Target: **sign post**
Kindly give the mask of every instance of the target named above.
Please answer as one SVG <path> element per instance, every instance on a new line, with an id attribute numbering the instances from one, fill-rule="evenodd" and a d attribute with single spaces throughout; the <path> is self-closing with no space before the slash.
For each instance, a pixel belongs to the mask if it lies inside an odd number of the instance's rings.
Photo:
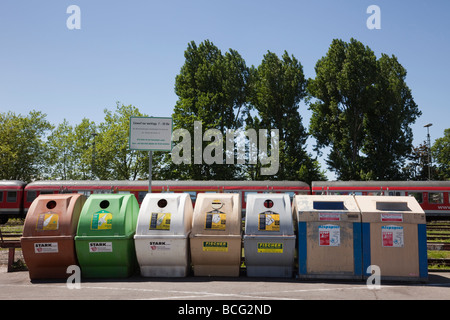
<path id="1" fill-rule="evenodd" d="M 172 141 L 173 122 L 172 118 L 162 117 L 130 117 L 129 145 L 131 150 L 149 151 L 149 186 L 148 193 L 151 193 L 152 177 L 152 163 L 153 151 L 172 151 Z"/>

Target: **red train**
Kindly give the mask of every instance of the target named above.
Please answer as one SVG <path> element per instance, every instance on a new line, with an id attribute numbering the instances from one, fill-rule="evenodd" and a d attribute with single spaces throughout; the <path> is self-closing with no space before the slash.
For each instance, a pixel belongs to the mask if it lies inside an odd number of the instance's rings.
<path id="1" fill-rule="evenodd" d="M 87 195 L 99 193 L 134 193 L 140 205 L 148 191 L 148 181 L 43 181 L 38 181 L 28 184 L 18 181 L 0 181 L 0 222 L 5 223 L 9 217 L 24 217 L 34 199 L 40 194 L 77 193 L 81 193 Z M 265 192 L 270 193 L 287 193 L 292 197 L 296 194 L 310 194 L 310 186 L 304 182 L 294 181 L 152 181 L 152 192 L 185 192 L 189 193 L 194 204 L 198 193 L 201 192 L 220 192 L 224 193 L 231 192 L 235 193 L 237 192 L 241 193 L 242 208 L 245 210 L 247 193 L 261 193 Z"/>
<path id="2" fill-rule="evenodd" d="M 246 203 L 246 197 L 248 193 L 263 192 L 287 193 L 292 197 L 296 194 L 345 194 L 368 195 L 395 195 L 414 196 L 418 201 L 426 213 L 428 219 L 450 219 L 450 181 L 369 181 L 365 182 L 349 181 L 327 181 L 313 182 L 311 186 L 301 181 L 152 181 L 152 192 L 185 192 L 189 193 L 194 203 L 198 192 L 241 192 L 242 207 L 245 211 Z M 148 181 L 38 181 L 27 184 L 21 181 L 10 181 L 0 180 L 0 223 L 4 223 L 11 217 L 24 217 L 33 200 L 40 194 L 63 193 L 82 193 L 88 196 L 95 193 L 133 193 L 140 204 L 148 191 Z"/>
<path id="3" fill-rule="evenodd" d="M 425 212 L 428 220 L 450 219 L 450 204 L 449 200 L 450 190 L 450 181 L 321 181 L 312 183 L 312 194 L 337 194 L 344 195 L 348 194 L 363 195 L 376 195 L 399 196 L 414 196 L 417 200 Z"/>

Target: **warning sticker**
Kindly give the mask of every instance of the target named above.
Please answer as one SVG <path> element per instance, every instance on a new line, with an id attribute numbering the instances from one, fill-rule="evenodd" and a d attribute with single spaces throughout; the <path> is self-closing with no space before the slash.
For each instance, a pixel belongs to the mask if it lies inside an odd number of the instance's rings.
<path id="1" fill-rule="evenodd" d="M 211 211 L 206 213 L 205 224 L 205 230 L 217 230 L 224 231 L 226 228 L 226 214 L 223 212 L 216 210 Z"/>
<path id="2" fill-rule="evenodd" d="M 399 213 L 382 213 L 381 216 L 381 221 L 384 222 L 402 222 L 403 220 L 403 214 Z"/>
<path id="3" fill-rule="evenodd" d="M 226 242 L 205 241 L 204 241 L 202 246 L 203 250 L 204 251 L 223 252 L 228 252 L 228 243 Z"/>
<path id="4" fill-rule="evenodd" d="M 257 253 L 283 253 L 283 243 L 257 243 Z"/>
<path id="5" fill-rule="evenodd" d="M 263 231 L 280 231 L 280 215 L 277 213 L 271 211 L 267 211 L 259 214 L 259 219 L 258 230 Z"/>
<path id="6" fill-rule="evenodd" d="M 171 213 L 152 213 L 151 217 L 150 222 L 149 230 L 170 230 L 171 218 Z"/>
<path id="7" fill-rule="evenodd" d="M 41 213 L 37 219 L 36 230 L 43 231 L 54 231 L 59 229 L 59 215 L 55 213 L 47 212 L 49 213 Z"/>
<path id="8" fill-rule="evenodd" d="M 404 245 L 404 236 L 403 227 L 399 226 L 391 225 L 387 225 L 389 226 L 383 226 L 381 227 L 382 235 L 382 246 L 385 247 L 403 247 Z"/>
<path id="9" fill-rule="evenodd" d="M 319 213 L 319 221 L 340 221 L 341 213 Z"/>
<path id="10" fill-rule="evenodd" d="M 323 225 L 319 226 L 319 246 L 339 246 L 340 244 L 340 226 L 334 225 L 328 224 L 330 225 Z"/>
<path id="11" fill-rule="evenodd" d="M 89 242 L 89 252 L 94 253 L 109 252 L 113 252 L 112 243 L 113 242 Z"/>
<path id="12" fill-rule="evenodd" d="M 58 253 L 58 243 L 56 242 L 52 242 L 48 243 L 35 243 L 34 245 L 34 249 L 35 253 Z"/>
<path id="13" fill-rule="evenodd" d="M 108 230 L 112 229 L 112 214 L 109 212 L 105 210 L 101 210 L 101 211 L 94 213 L 91 222 L 91 230 Z"/>

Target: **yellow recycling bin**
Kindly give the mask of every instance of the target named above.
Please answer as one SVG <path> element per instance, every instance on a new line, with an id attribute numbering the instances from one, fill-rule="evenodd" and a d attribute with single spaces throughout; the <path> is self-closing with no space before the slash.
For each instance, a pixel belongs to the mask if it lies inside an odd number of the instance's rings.
<path id="1" fill-rule="evenodd" d="M 241 239 L 242 235 L 241 222 L 241 206 L 239 194 L 223 193 L 198 193 L 194 212 L 192 228 L 190 238 L 191 256 L 194 274 L 196 276 L 228 276 L 235 277 L 239 276 L 241 259 Z"/>

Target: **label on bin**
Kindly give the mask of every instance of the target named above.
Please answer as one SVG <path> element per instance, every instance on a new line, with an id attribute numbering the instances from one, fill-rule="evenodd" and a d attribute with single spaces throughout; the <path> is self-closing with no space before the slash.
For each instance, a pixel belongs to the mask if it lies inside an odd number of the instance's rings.
<path id="1" fill-rule="evenodd" d="M 404 236 L 403 227 L 401 226 L 389 225 L 387 226 L 383 226 L 381 227 L 382 235 L 382 246 L 385 247 L 403 247 L 404 245 Z"/>
<path id="2" fill-rule="evenodd" d="M 149 230 L 170 230 L 171 217 L 171 213 L 157 213 L 153 212 L 151 216 Z"/>
<path id="3" fill-rule="evenodd" d="M 92 253 L 109 252 L 113 252 L 112 246 L 112 242 L 89 242 L 89 252 Z"/>
<path id="4" fill-rule="evenodd" d="M 224 242 L 220 241 L 221 242 L 211 241 L 203 241 L 202 247 L 203 251 L 225 252 L 228 252 L 228 242 Z"/>
<path id="5" fill-rule="evenodd" d="M 104 209 L 93 214 L 91 222 L 91 230 L 108 230 L 112 229 L 112 214 Z"/>
<path id="6" fill-rule="evenodd" d="M 205 224 L 205 230 L 219 230 L 224 231 L 226 228 L 226 215 L 225 213 L 218 210 L 214 210 L 206 213 Z"/>
<path id="7" fill-rule="evenodd" d="M 54 231 L 59 229 L 59 215 L 55 213 L 49 212 L 45 213 L 40 213 L 38 219 L 37 218 L 36 230 L 41 231 Z"/>
<path id="8" fill-rule="evenodd" d="M 319 226 L 319 246 L 339 246 L 340 244 L 340 226 L 334 225 L 328 224 L 330 225 L 323 225 Z"/>
<path id="9" fill-rule="evenodd" d="M 283 253 L 283 243 L 257 243 L 257 252 L 260 253 Z"/>
<path id="10" fill-rule="evenodd" d="M 319 213 L 319 221 L 340 221 L 341 213 Z"/>
<path id="11" fill-rule="evenodd" d="M 258 231 L 274 231 L 279 232 L 280 230 L 280 215 L 277 213 L 271 211 L 267 211 L 262 213 L 258 215 L 259 217 Z"/>
<path id="12" fill-rule="evenodd" d="M 35 243 L 34 245 L 34 249 L 35 253 L 58 253 L 58 243 L 56 242 L 52 242 L 48 243 Z"/>
<path id="13" fill-rule="evenodd" d="M 384 222 L 402 222 L 403 220 L 403 214 L 399 213 L 382 213 L 381 216 L 381 221 Z"/>

